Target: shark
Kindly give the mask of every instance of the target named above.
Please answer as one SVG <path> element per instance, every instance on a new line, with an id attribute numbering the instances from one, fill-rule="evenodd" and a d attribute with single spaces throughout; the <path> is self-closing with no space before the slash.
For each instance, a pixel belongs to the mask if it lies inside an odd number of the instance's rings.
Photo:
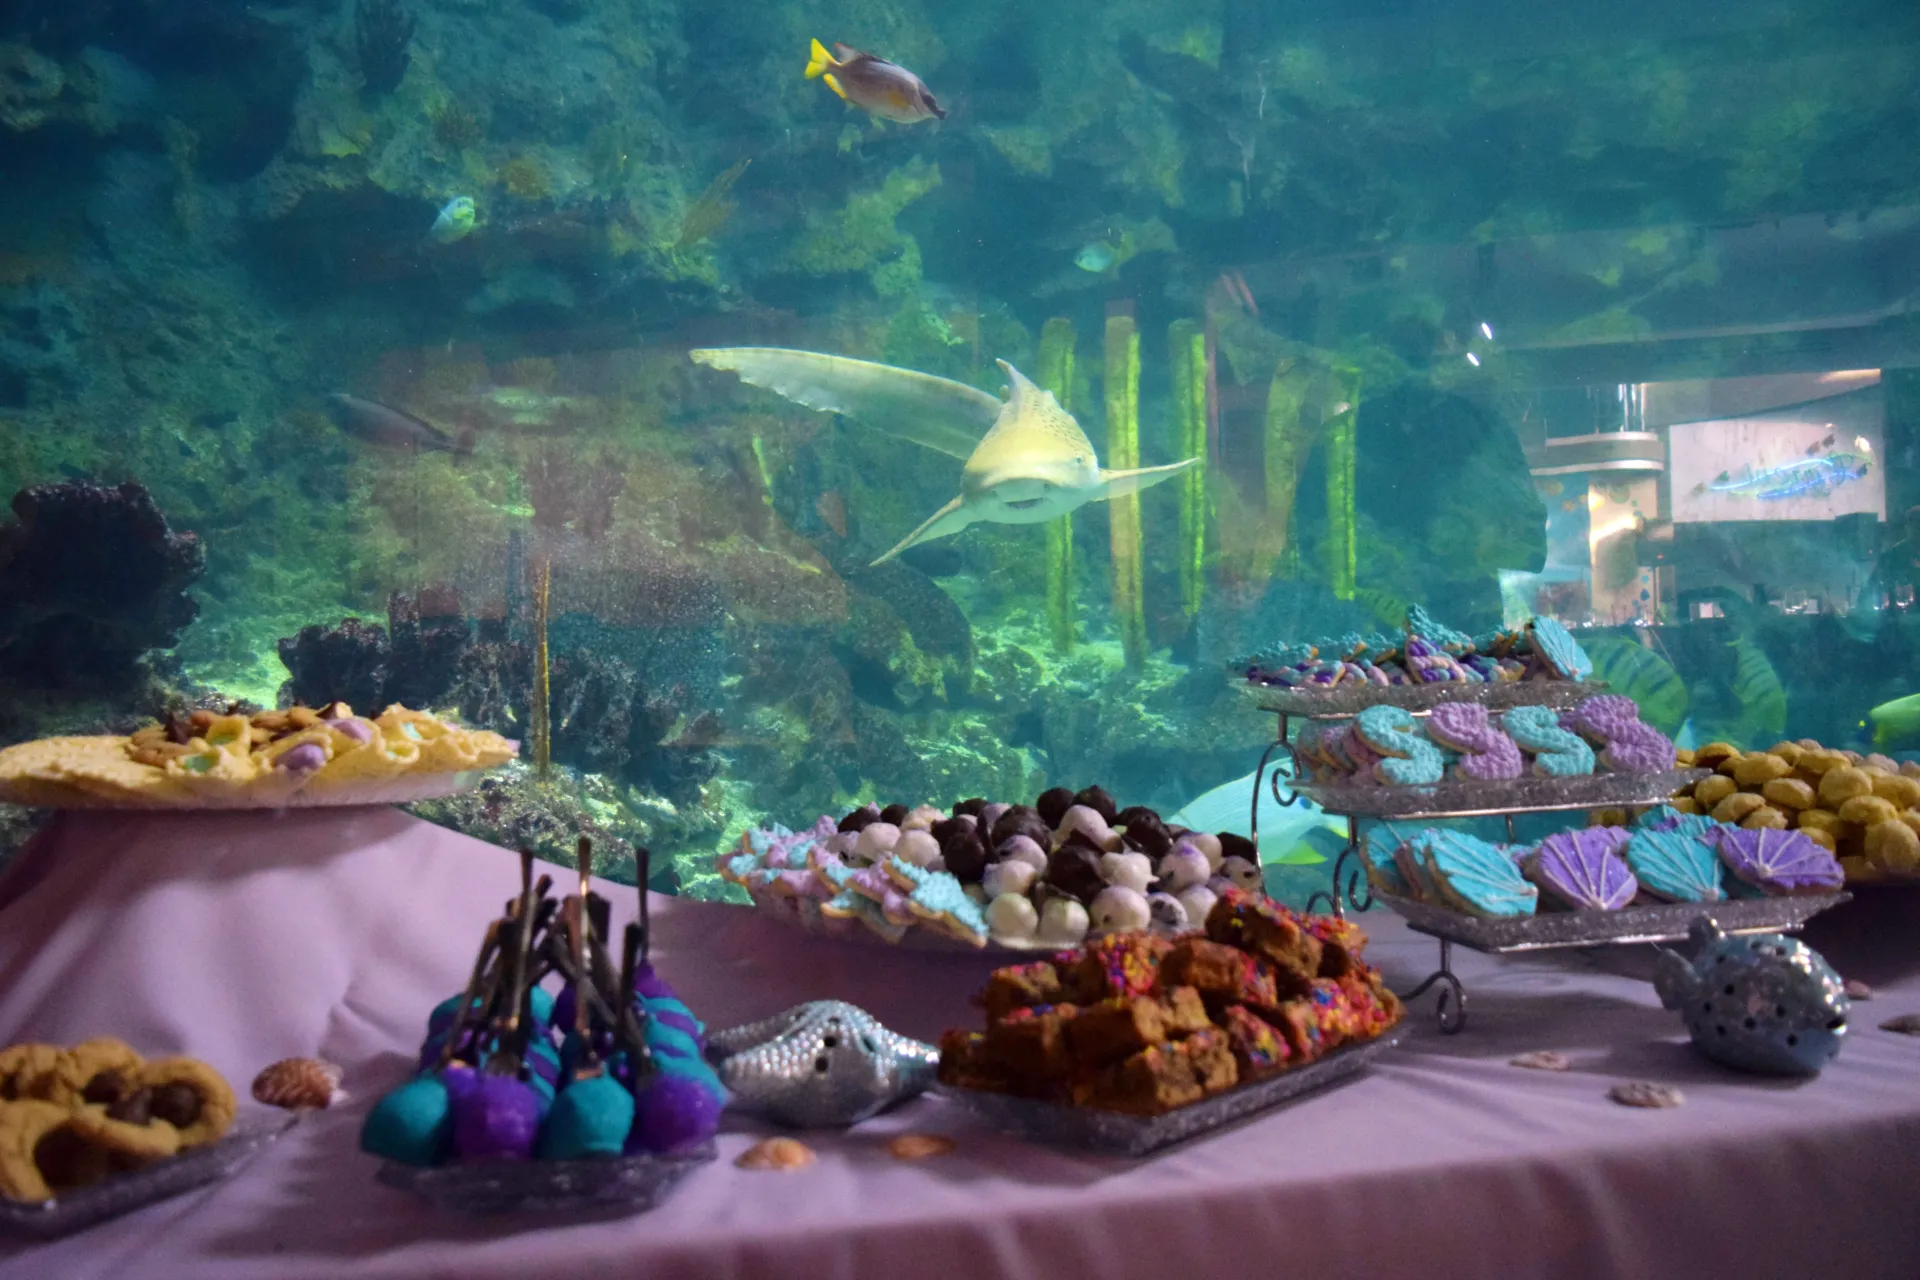
<path id="1" fill-rule="evenodd" d="M 1085 504 L 1139 492 L 1196 465 L 1198 457 L 1166 465 L 1123 470 L 1103 469 L 1084 430 L 1053 396 L 1003 360 L 996 362 L 1008 381 L 1004 400 L 974 387 L 920 372 L 849 358 L 788 348 L 699 348 L 690 353 L 695 363 L 736 374 L 746 383 L 768 389 L 809 408 L 840 414 L 964 461 L 959 494 L 872 563 L 879 566 L 920 543 L 957 534 L 972 523 L 1037 524 L 1053 520 Z"/>

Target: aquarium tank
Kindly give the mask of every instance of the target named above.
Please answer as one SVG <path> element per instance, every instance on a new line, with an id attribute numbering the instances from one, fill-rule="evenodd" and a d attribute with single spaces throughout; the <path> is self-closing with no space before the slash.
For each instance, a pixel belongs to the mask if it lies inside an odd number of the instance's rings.
<path id="1" fill-rule="evenodd" d="M 648 847 L 656 889 L 724 897 L 713 860 L 754 824 L 805 825 L 864 801 L 944 804 L 1100 784 L 1123 805 L 1243 807 L 1274 724 L 1233 687 L 1237 657 L 1283 640 L 1401 628 L 1412 605 L 1469 634 L 1547 614 L 1572 627 L 1603 677 L 1684 744 L 1801 739 L 1909 758 L 1920 746 L 1920 313 L 1920 7 L 1907 0 L 1614 0 L 1588 5 L 1389 0 L 840 0 L 14 0 L 0 10 L 0 514 L 0 744 L 65 732 L 126 732 L 182 708 L 406 703 L 520 739 L 523 758 L 475 790 L 415 808 L 478 838 L 562 856 L 586 830 L 617 877 Z M 1308 820 L 1261 846 L 1290 894 L 1325 877 Z M 45 815 L 5 809 L 0 845 L 15 846 Z M 1002 400 L 1025 401 L 1018 430 L 990 431 Z"/>

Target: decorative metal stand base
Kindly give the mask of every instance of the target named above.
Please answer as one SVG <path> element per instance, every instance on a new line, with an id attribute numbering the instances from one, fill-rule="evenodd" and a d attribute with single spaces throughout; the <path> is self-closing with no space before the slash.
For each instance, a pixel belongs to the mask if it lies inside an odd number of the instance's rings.
<path id="1" fill-rule="evenodd" d="M 1410 1004 L 1432 988 L 1438 987 L 1435 1006 L 1436 1019 L 1442 1034 L 1455 1035 L 1465 1027 L 1467 1019 L 1467 1000 L 1463 984 L 1451 969 L 1451 941 L 1442 937 L 1439 942 L 1440 956 L 1439 968 L 1416 987 L 1401 997 L 1404 1003 Z"/>

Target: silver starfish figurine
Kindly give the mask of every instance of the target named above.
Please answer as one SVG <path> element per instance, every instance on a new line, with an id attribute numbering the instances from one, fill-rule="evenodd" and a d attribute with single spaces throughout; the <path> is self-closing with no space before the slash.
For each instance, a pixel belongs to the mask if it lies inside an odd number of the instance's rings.
<path id="1" fill-rule="evenodd" d="M 933 1081 L 940 1054 L 937 1047 L 891 1032 L 863 1010 L 840 1000 L 811 1001 L 764 1020 L 711 1034 L 707 1043 L 719 1076 L 737 1100 L 783 1125 L 800 1128 L 846 1127 L 924 1091 Z"/>

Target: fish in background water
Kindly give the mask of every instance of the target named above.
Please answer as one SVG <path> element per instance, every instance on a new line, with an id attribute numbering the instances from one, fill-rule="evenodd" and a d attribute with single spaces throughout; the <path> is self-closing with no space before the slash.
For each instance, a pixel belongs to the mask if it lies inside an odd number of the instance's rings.
<path id="1" fill-rule="evenodd" d="M 930 119 L 944 119 L 947 114 L 924 83 L 915 74 L 896 64 L 836 42 L 833 54 L 817 39 L 812 41 L 810 59 L 804 72 L 807 79 L 819 78 L 842 99 L 876 117 L 902 124 L 911 124 Z"/>
<path id="2" fill-rule="evenodd" d="M 454 436 L 416 416 L 380 403 L 341 393 L 332 393 L 327 398 L 328 410 L 336 424 L 349 435 L 386 448 L 444 452 L 459 455 L 471 454 L 474 442 L 471 430 Z"/>
<path id="3" fill-rule="evenodd" d="M 454 198 L 442 207 L 428 231 L 428 238 L 439 244 L 449 244 L 462 239 L 474 229 L 477 213 L 475 201 L 466 195 Z"/>
<path id="4" fill-rule="evenodd" d="M 1304 798 L 1294 805 L 1282 807 L 1272 802 L 1271 793 L 1262 797 L 1262 827 L 1259 840 L 1263 864 L 1314 865 L 1336 855 L 1347 843 L 1346 820 L 1331 816 Z M 1251 807 L 1257 774 L 1250 774 L 1205 792 L 1165 819 L 1167 823 L 1198 831 L 1251 836 Z"/>
<path id="5" fill-rule="evenodd" d="M 1077 267 L 1084 271 L 1097 274 L 1106 272 L 1115 267 L 1118 255 L 1112 245 L 1104 241 L 1094 241 L 1082 247 L 1075 255 L 1074 262 Z"/>
<path id="6" fill-rule="evenodd" d="M 1873 746 L 1883 752 L 1896 749 L 1920 747 L 1920 693 L 1884 703 L 1871 709 L 1867 714 L 1873 728 Z"/>

